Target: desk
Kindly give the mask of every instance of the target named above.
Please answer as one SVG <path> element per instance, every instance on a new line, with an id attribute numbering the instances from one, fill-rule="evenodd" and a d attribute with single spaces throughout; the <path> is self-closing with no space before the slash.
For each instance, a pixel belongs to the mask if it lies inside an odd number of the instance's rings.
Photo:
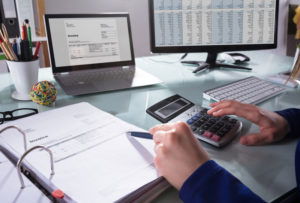
<path id="1" fill-rule="evenodd" d="M 195 75 L 191 72 L 195 67 L 184 66 L 177 62 L 170 63 L 179 59 L 181 55 L 177 54 L 151 57 L 144 57 L 136 59 L 137 66 L 161 79 L 164 83 L 158 85 L 127 90 L 117 91 L 79 96 L 71 96 L 65 95 L 60 87 L 56 84 L 58 91 L 57 100 L 54 107 L 49 107 L 39 106 L 31 102 L 14 101 L 10 96 L 14 89 L 8 73 L 0 74 L 0 101 L 1 111 L 10 110 L 17 108 L 28 107 L 38 108 L 40 112 L 83 101 L 88 102 L 97 107 L 141 128 L 148 129 L 159 122 L 144 112 L 147 108 L 162 99 L 177 93 L 197 104 L 202 104 L 202 91 L 252 75 L 261 77 L 289 70 L 292 65 L 292 58 L 288 57 L 269 54 L 260 51 L 258 52 L 245 52 L 251 59 L 249 66 L 253 68 L 252 72 L 244 71 L 231 71 L 227 69 L 217 69 L 213 71 L 202 72 Z M 217 149 L 205 143 L 201 143 L 208 152 L 212 159 L 228 170 L 262 198 L 267 201 L 271 201 L 277 198 L 296 187 L 294 167 L 294 155 L 297 143 L 295 139 L 265 146 L 246 147 L 239 144 L 239 137 L 236 137 L 228 146 L 223 149 Z M 286 92 L 259 105 L 264 108 L 272 111 L 292 107 L 300 108 L 300 89 L 287 88 Z M 156 199 L 157 202 L 179 202 L 178 193 L 174 190 L 170 190 L 165 193 Z M 256 126 L 245 120 L 241 119 L 243 126 L 242 135 L 259 130 Z M 50 69 L 46 68 L 40 70 L 39 80 L 45 80 L 54 81 Z M 186 58 L 192 60 L 205 59 L 206 54 L 191 54 Z M 30 202 L 38 202 L 39 200 L 31 199 Z"/>

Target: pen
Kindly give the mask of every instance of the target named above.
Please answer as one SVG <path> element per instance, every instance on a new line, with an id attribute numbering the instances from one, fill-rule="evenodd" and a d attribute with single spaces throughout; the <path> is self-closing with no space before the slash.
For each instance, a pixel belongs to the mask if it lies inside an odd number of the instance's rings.
<path id="1" fill-rule="evenodd" d="M 17 58 L 18 58 L 18 45 L 15 38 L 13 41 L 13 43 L 12 48 Z"/>
<path id="2" fill-rule="evenodd" d="M 29 22 L 28 18 L 27 20 L 26 18 L 25 21 L 27 29 L 27 33 L 29 44 L 30 51 L 32 55 L 32 43 L 31 28 Z"/>
<path id="3" fill-rule="evenodd" d="M 133 131 L 129 131 L 127 132 L 126 133 L 126 134 L 131 136 L 140 138 L 149 139 L 153 139 L 153 137 L 150 133 L 146 132 Z"/>
<path id="4" fill-rule="evenodd" d="M 40 47 L 41 43 L 40 40 L 38 43 L 37 41 L 35 52 L 33 58 L 34 59 L 36 59 L 39 52 Z"/>
<path id="5" fill-rule="evenodd" d="M 29 45 L 29 41 L 27 40 L 22 40 L 20 44 L 21 54 L 21 60 L 24 61 L 29 61 L 31 60 L 31 56 L 32 56 L 30 53 Z"/>

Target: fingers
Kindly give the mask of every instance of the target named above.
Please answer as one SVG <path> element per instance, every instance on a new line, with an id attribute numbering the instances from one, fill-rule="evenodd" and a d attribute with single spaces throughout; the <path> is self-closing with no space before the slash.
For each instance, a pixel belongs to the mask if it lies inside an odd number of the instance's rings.
<path id="1" fill-rule="evenodd" d="M 163 155 L 164 153 L 163 154 L 164 146 L 162 143 L 158 143 L 160 144 L 156 144 L 154 150 L 157 155 Z"/>
<path id="2" fill-rule="evenodd" d="M 248 146 L 256 145 L 260 145 L 267 144 L 273 142 L 274 138 L 275 137 L 271 134 L 266 135 L 259 133 L 255 134 L 251 134 L 241 137 L 240 142 L 242 144 Z"/>
<path id="3" fill-rule="evenodd" d="M 250 108 L 249 107 L 247 104 L 243 104 L 235 101 L 233 100 L 229 100 L 231 101 L 223 101 L 215 103 L 213 103 L 209 106 L 214 107 L 208 111 L 209 114 L 213 114 L 215 116 L 221 116 L 225 115 L 238 114 L 236 113 L 242 114 L 247 111 L 244 111 Z"/>
<path id="4" fill-rule="evenodd" d="M 260 121 L 262 121 L 263 116 L 259 107 L 249 104 L 245 104 L 232 100 L 229 101 L 224 101 L 213 103 L 209 106 L 213 107 L 212 109 L 208 110 L 207 114 L 211 114 L 214 116 L 235 115 L 236 115 L 244 118 L 258 125 Z"/>
<path id="5" fill-rule="evenodd" d="M 156 132 L 159 131 L 167 131 L 173 128 L 173 126 L 174 125 L 170 124 L 166 123 L 168 124 L 157 125 L 151 128 L 149 131 L 152 135 Z"/>
<path id="6" fill-rule="evenodd" d="M 165 130 L 158 130 L 153 133 L 153 139 L 155 143 L 155 144 L 159 144 L 160 143 L 164 141 L 162 140 L 166 139 L 164 138 L 175 131 L 175 129 L 174 128 L 170 128 L 170 129 L 163 131 Z"/>

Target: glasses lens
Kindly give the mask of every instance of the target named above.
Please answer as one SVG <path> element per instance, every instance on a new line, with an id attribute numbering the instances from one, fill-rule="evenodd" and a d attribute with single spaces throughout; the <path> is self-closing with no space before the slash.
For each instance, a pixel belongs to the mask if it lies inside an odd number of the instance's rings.
<path id="1" fill-rule="evenodd" d="M 28 115 L 28 116 L 36 113 L 34 112 L 36 111 L 29 109 L 19 109 L 12 112 L 13 117 L 19 117 Z"/>

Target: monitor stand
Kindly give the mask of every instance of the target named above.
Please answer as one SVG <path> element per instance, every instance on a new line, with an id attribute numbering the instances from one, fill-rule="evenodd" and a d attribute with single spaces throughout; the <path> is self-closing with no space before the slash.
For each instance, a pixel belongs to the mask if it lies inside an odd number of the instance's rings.
<path id="1" fill-rule="evenodd" d="M 196 73 L 205 69 L 212 69 L 220 67 L 227 68 L 237 69 L 242 70 L 252 70 L 251 68 L 242 66 L 228 64 L 220 62 L 217 61 L 217 57 L 218 53 L 212 52 L 208 52 L 207 58 L 205 62 L 201 61 L 181 61 L 181 63 L 186 64 L 193 65 L 197 65 L 198 67 L 192 72 L 195 73 Z"/>

